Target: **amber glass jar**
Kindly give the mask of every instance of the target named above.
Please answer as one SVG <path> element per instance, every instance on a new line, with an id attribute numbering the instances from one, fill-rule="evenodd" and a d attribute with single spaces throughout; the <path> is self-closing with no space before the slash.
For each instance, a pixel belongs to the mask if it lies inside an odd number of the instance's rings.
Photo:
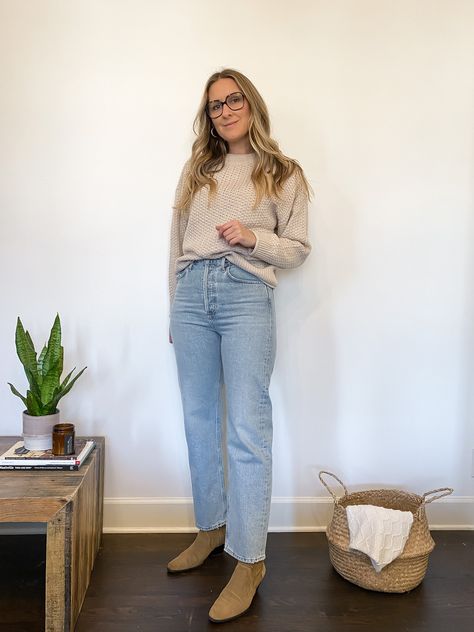
<path id="1" fill-rule="evenodd" d="M 61 423 L 53 426 L 52 440 L 52 450 L 54 455 L 67 455 L 74 454 L 74 443 L 75 433 L 74 424 L 68 423 Z"/>

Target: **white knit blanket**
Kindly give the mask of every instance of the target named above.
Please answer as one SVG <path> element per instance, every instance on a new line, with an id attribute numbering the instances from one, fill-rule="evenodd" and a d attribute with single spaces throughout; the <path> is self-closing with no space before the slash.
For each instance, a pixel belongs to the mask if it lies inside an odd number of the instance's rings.
<path id="1" fill-rule="evenodd" d="M 379 572 L 402 553 L 409 535 L 413 520 L 413 512 L 388 509 L 371 505 L 354 505 L 346 507 L 350 536 L 350 549 L 358 550 L 368 555 L 375 570 Z"/>

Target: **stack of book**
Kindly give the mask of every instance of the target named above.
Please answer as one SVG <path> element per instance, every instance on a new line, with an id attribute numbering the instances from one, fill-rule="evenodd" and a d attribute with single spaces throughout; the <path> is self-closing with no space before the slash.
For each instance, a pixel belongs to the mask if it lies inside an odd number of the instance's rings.
<path id="1" fill-rule="evenodd" d="M 23 441 L 19 441 L 10 447 L 7 451 L 0 455 L 0 470 L 78 470 L 94 447 L 96 443 L 92 440 L 86 439 L 75 439 L 75 453 L 70 455 L 54 455 L 51 450 L 41 451 L 32 451 L 25 449 Z"/>

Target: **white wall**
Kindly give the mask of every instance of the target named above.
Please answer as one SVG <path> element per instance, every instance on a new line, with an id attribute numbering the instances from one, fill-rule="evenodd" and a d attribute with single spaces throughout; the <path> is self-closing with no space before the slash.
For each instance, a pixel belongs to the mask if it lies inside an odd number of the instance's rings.
<path id="1" fill-rule="evenodd" d="M 422 492 L 442 486 L 454 486 L 456 495 L 434 521 L 442 525 L 474 525 L 474 480 L 471 476 L 474 442 L 473 401 L 473 102 L 474 4 L 469 0 L 293 0 L 242 0 L 233 6 L 213 1 L 89 0 L 0 0 L 0 285 L 0 434 L 20 433 L 21 402 L 9 393 L 8 380 L 24 391 L 26 382 L 14 349 L 14 328 L 19 314 L 39 347 L 45 341 L 57 310 L 62 318 L 66 368 L 89 366 L 61 406 L 62 418 L 75 423 L 79 433 L 107 436 L 106 523 L 108 528 L 185 528 L 192 524 L 190 485 L 173 351 L 168 342 L 167 262 L 170 210 L 179 171 L 190 150 L 192 122 L 206 77 L 226 64 L 247 73 L 264 96 L 272 115 L 274 134 L 284 151 L 301 162 L 317 194 L 310 211 L 313 253 L 302 268 L 281 274 L 277 297 L 279 348 L 272 389 L 274 405 L 274 528 L 309 527 L 324 523 L 327 494 L 315 475 L 321 467 L 336 472 L 352 488 L 384 484 Z"/>

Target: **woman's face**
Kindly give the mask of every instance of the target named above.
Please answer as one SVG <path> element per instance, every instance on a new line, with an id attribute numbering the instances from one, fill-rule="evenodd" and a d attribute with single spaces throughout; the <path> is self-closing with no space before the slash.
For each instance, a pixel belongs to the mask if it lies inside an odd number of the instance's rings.
<path id="1" fill-rule="evenodd" d="M 226 103 L 222 107 L 222 113 L 218 118 L 211 119 L 211 123 L 215 128 L 218 135 L 228 143 L 230 153 L 235 152 L 246 153 L 251 151 L 251 147 L 248 139 L 250 112 L 248 101 L 244 98 L 243 108 L 236 110 L 232 110 Z M 215 101 L 224 102 L 228 96 L 234 93 L 242 93 L 236 82 L 231 78 L 223 78 L 218 80 L 210 86 L 208 93 L 208 102 Z"/>

